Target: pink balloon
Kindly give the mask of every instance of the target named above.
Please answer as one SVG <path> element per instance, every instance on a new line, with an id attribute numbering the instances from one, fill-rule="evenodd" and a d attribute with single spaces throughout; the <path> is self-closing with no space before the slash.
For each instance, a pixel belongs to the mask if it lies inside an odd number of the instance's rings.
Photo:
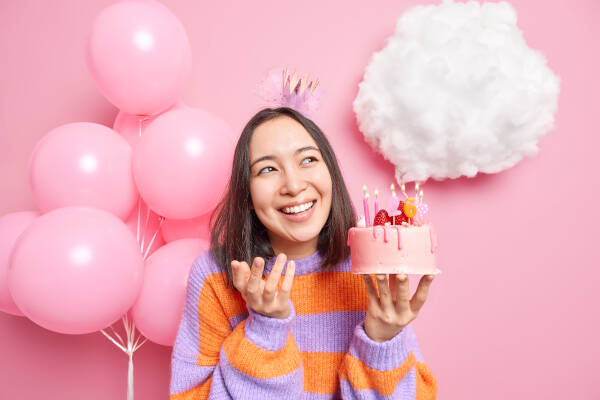
<path id="1" fill-rule="evenodd" d="M 31 155 L 29 165 L 30 184 L 34 199 L 42 212 L 68 206 L 88 206 L 103 209 L 112 213 L 123 219 L 127 217 L 136 203 L 138 196 L 131 169 L 132 155 L 131 148 L 123 138 L 110 128 L 95 123 L 82 122 L 63 125 L 52 130 L 39 141 Z"/>
<path id="2" fill-rule="evenodd" d="M 160 216 L 149 209 L 149 214 L 147 220 L 146 217 L 148 208 L 146 204 L 142 202 L 139 215 L 139 234 L 138 231 L 138 207 L 136 206 L 125 222 L 130 230 L 138 240 L 139 246 L 143 251 L 142 255 L 146 254 L 147 248 L 150 243 L 152 243 L 148 252 L 148 256 L 165 244 L 165 242 L 162 236 L 160 226 Z M 141 247 L 142 242 L 143 244 L 143 250 Z"/>
<path id="3" fill-rule="evenodd" d="M 38 211 L 24 211 L 7 214 L 0 218 L 0 311 L 19 316 L 24 315 L 18 308 L 14 302 L 8 288 L 8 272 L 11 253 L 18 238 L 25 230 L 40 214 Z"/>
<path id="4" fill-rule="evenodd" d="M 138 115 L 151 115 L 164 111 L 179 99 L 191 75 L 191 47 L 183 25 L 168 8 L 158 2 L 147 1 L 122 1 L 104 8 L 97 17 L 88 36 L 86 51 L 86 61 L 92 76 L 103 95 L 118 108 L 128 113 Z"/>
<path id="5" fill-rule="evenodd" d="M 208 242 L 198 239 L 182 239 L 170 243 L 162 247 L 146 261 L 143 287 L 135 305 L 132 309 L 132 313 L 135 324 L 145 337 L 154 342 L 166 346 L 172 346 L 175 340 L 184 305 L 189 272 L 194 261 L 209 246 Z"/>
<path id="6" fill-rule="evenodd" d="M 120 111 L 117 116 L 114 123 L 113 128 L 116 131 L 124 138 L 128 141 L 132 149 L 136 147 L 140 137 L 144 134 L 146 128 L 154 119 L 160 115 L 160 114 L 153 116 L 141 116 L 125 113 L 127 112 Z M 188 108 L 182 101 L 180 101 L 166 111 L 178 109 Z M 141 123 L 141 133 L 140 130 L 140 121 Z"/>
<path id="7" fill-rule="evenodd" d="M 209 240 L 210 236 L 209 226 L 209 222 L 211 211 L 206 214 L 195 218 L 182 220 L 172 219 L 166 219 L 161 228 L 162 236 L 166 242 L 171 242 L 179 239 L 188 238 L 201 238 L 199 239 Z"/>
<path id="8" fill-rule="evenodd" d="M 85 207 L 67 207 L 52 211 L 37 218 L 19 238 L 12 253 L 9 275 L 9 289 L 17 306 L 31 320 L 44 328 L 61 333 L 78 334 L 90 333 L 107 327 L 123 316 L 134 303 L 141 289 L 143 277 L 143 260 L 135 238 L 124 223 L 115 216 L 103 210 Z"/>
<path id="9" fill-rule="evenodd" d="M 188 108 L 166 112 L 149 125 L 134 150 L 133 167 L 135 181 L 141 196 L 154 211 L 167 218 L 180 219 L 187 219 L 196 217 L 206 213 L 215 207 L 223 192 L 229 179 L 235 142 L 233 133 L 224 121 L 201 109 Z"/>

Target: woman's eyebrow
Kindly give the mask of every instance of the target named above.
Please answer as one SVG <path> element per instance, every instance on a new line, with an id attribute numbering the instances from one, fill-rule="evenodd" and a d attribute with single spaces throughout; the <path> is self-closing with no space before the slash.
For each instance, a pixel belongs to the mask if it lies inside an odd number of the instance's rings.
<path id="1" fill-rule="evenodd" d="M 272 160 L 276 159 L 276 157 L 272 155 L 268 155 L 260 157 L 251 163 L 250 168 L 251 169 L 257 163 L 261 161 L 268 160 Z M 304 151 L 313 150 L 319 151 L 319 149 L 313 146 L 306 146 L 298 149 L 294 152 L 295 155 L 304 152 Z"/>

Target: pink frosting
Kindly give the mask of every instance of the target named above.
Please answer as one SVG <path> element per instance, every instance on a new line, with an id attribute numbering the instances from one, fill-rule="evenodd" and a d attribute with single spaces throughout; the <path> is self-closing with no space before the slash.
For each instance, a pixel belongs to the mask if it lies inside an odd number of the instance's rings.
<path id="1" fill-rule="evenodd" d="M 430 249 L 431 253 L 433 254 L 437 248 L 437 236 L 434 230 L 433 226 L 430 226 L 430 244 L 431 242 Z"/>
<path id="2" fill-rule="evenodd" d="M 395 228 L 397 232 L 398 251 L 402 249 L 402 243 L 401 239 L 402 235 L 400 233 L 400 227 L 398 226 L 393 226 L 393 228 Z"/>
<path id="3" fill-rule="evenodd" d="M 432 233 L 429 225 L 417 226 L 383 226 L 379 225 L 366 228 L 350 228 L 348 235 L 352 261 L 352 271 L 359 273 L 393 273 L 426 274 L 437 273 L 434 250 L 436 245 L 434 232 Z M 384 232 L 383 238 L 378 234 L 380 229 Z"/>

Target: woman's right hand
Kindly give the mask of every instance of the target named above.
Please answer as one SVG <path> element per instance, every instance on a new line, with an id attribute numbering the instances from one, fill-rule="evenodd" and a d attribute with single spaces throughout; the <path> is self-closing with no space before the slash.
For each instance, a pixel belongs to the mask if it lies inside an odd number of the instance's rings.
<path id="1" fill-rule="evenodd" d="M 267 279 L 263 279 L 263 274 L 265 262 L 263 258 L 259 257 L 255 257 L 251 269 L 245 261 L 233 260 L 231 263 L 234 287 L 239 290 L 248 307 L 257 313 L 270 317 L 284 319 L 288 317 L 290 313 L 289 298 L 295 271 L 295 262 L 292 260 L 289 261 L 281 287 L 278 292 L 277 287 L 287 256 L 281 252 L 277 257 L 271 272 Z"/>

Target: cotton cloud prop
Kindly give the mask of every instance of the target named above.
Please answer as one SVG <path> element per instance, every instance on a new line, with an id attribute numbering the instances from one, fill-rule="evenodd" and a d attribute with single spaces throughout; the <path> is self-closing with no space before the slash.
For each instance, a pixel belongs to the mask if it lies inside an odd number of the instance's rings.
<path id="1" fill-rule="evenodd" d="M 446 1 L 439 5 L 417 6 L 407 11 L 398 20 L 395 32 L 382 50 L 374 54 L 366 70 L 353 105 L 360 129 L 368 142 L 396 166 L 396 179 L 400 182 L 475 176 L 478 172 L 495 173 L 513 166 L 524 157 L 537 154 L 537 140 L 553 127 L 559 89 L 559 79 L 547 66 L 543 55 L 527 46 L 517 25 L 516 11 L 507 3 L 457 3 Z"/>

